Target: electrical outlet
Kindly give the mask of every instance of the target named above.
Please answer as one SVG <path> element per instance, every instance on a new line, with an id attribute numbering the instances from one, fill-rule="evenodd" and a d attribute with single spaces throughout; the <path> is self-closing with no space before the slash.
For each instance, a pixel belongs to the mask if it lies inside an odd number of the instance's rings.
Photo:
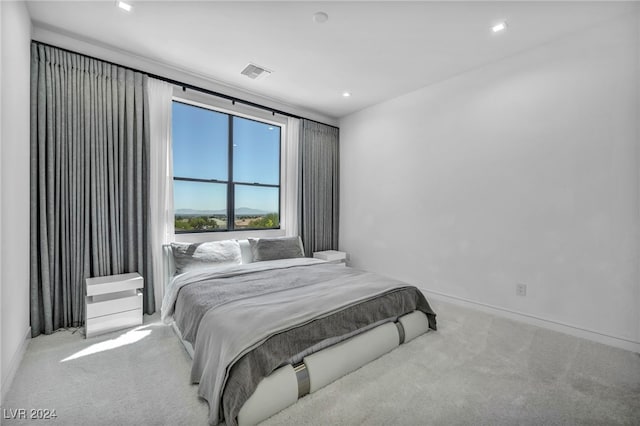
<path id="1" fill-rule="evenodd" d="M 516 285 L 516 295 L 521 296 L 526 296 L 527 288 L 526 284 L 519 283 L 517 284 Z"/>

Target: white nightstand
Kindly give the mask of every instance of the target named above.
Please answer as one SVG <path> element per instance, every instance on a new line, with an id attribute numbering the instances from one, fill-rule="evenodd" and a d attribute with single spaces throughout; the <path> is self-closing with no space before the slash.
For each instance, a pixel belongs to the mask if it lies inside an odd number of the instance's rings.
<path id="1" fill-rule="evenodd" d="M 85 319 L 85 334 L 86 338 L 111 331 L 134 326 L 142 324 L 142 290 L 144 286 L 144 280 L 137 272 L 117 275 L 91 278 L 86 278 Z"/>
<path id="2" fill-rule="evenodd" d="M 325 260 L 331 263 L 341 263 L 346 265 L 346 253 L 344 252 L 333 250 L 327 250 L 325 251 L 313 252 L 313 257 L 320 259 Z"/>

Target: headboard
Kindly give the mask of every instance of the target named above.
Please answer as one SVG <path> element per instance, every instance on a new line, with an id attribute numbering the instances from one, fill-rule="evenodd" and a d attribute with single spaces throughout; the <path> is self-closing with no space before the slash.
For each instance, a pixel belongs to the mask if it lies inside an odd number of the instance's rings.
<path id="1" fill-rule="evenodd" d="M 164 272 L 163 280 L 164 288 L 166 289 L 171 279 L 175 274 L 176 268 L 175 270 L 175 265 L 173 255 L 172 248 L 170 244 L 163 244 L 162 248 L 163 250 L 163 274 Z"/>

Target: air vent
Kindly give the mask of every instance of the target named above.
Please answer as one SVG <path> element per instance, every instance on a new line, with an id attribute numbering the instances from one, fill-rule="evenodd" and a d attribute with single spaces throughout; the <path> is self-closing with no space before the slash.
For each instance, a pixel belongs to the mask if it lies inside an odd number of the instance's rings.
<path id="1" fill-rule="evenodd" d="M 261 79 L 271 74 L 272 71 L 270 71 L 262 67 L 249 63 L 244 69 L 241 73 L 252 79 Z"/>

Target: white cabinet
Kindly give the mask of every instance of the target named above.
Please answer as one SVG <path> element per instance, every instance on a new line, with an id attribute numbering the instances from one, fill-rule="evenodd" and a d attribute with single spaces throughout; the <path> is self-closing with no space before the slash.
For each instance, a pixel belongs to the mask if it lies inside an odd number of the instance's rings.
<path id="1" fill-rule="evenodd" d="M 327 250 L 325 251 L 314 252 L 313 257 L 316 258 L 325 260 L 332 263 L 339 263 L 346 264 L 346 260 L 347 256 L 345 252 L 338 251 L 334 250 Z"/>
<path id="2" fill-rule="evenodd" d="M 85 319 L 85 337 L 90 337 L 107 332 L 142 324 L 142 290 L 144 286 L 144 279 L 137 273 L 124 274 L 91 278 L 86 278 Z"/>

